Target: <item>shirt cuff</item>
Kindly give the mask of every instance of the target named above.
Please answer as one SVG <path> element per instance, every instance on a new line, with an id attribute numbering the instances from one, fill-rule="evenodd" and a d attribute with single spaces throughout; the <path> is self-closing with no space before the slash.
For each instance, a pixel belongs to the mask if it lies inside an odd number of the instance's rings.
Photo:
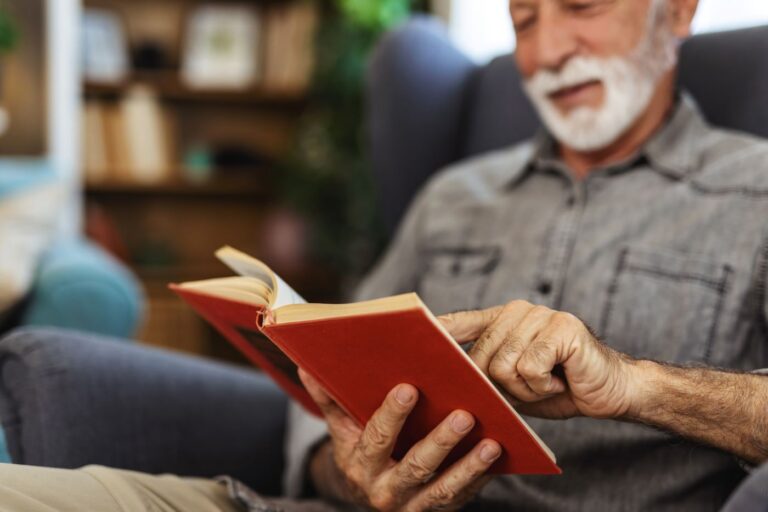
<path id="1" fill-rule="evenodd" d="M 287 430 L 285 443 L 286 465 L 283 477 L 283 486 L 286 496 L 292 498 L 301 498 L 308 487 L 307 480 L 309 459 L 317 445 L 328 436 L 328 430 L 325 421 L 312 416 L 296 403 L 291 400 L 288 410 Z"/>

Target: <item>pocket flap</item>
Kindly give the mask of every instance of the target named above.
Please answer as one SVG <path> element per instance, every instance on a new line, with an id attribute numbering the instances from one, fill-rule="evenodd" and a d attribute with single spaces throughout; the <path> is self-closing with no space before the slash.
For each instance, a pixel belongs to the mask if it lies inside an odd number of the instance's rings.
<path id="1" fill-rule="evenodd" d="M 661 278 L 667 278 L 673 280 L 685 280 L 696 281 L 719 290 L 723 283 L 723 278 L 729 268 L 729 266 L 698 255 L 679 253 L 668 251 L 650 250 L 633 246 L 631 249 L 625 249 L 622 254 L 622 266 L 625 272 L 640 272 L 657 275 Z"/>

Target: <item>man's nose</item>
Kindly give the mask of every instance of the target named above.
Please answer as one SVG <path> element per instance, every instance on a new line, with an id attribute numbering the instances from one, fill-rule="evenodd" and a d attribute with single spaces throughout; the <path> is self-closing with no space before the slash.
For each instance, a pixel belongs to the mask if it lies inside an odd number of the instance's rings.
<path id="1" fill-rule="evenodd" d="M 539 24 L 537 32 L 537 64 L 539 69 L 558 70 L 578 51 L 579 44 L 578 39 L 572 31 L 566 18 L 558 7 L 550 6 L 541 9 L 539 16 Z"/>

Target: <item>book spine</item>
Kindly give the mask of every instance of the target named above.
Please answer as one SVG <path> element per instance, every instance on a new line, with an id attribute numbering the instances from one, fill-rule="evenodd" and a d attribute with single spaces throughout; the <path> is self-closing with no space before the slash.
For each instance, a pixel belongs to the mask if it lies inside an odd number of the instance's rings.
<path id="1" fill-rule="evenodd" d="M 274 325 L 275 321 L 273 310 L 269 308 L 263 308 L 258 311 L 256 317 L 256 324 L 260 331 L 264 332 L 264 328 L 269 326 Z"/>

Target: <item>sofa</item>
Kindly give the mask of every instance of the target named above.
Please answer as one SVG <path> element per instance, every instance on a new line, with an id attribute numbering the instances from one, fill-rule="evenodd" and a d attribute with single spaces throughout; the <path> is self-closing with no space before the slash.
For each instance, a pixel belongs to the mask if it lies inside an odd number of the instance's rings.
<path id="1" fill-rule="evenodd" d="M 284 458 L 282 448 L 287 397 L 259 372 L 69 331 L 24 328 L 0 340 L 0 414 L 14 462 L 59 467 L 76 467 L 94 463 L 152 472 L 173 472 L 193 476 L 233 475 L 264 494 L 279 495 Z M 385 37 L 372 57 L 368 86 L 369 134 L 380 203 L 388 226 L 393 230 L 416 189 L 432 172 L 455 160 L 515 142 L 532 134 L 538 123 L 520 90 L 513 61 L 505 56 L 479 68 L 453 47 L 439 24 L 430 18 L 417 18 Z M 700 102 L 707 116 L 715 123 L 768 136 L 768 102 L 758 100 L 768 91 L 768 27 L 696 37 L 684 46 L 681 81 Z M 768 466 L 754 471 L 723 510 L 756 510 L 768 508 Z M 727 98 L 721 91 L 734 91 Z"/>
<path id="2" fill-rule="evenodd" d="M 142 311 L 141 291 L 137 281 L 123 265 L 96 246 L 84 240 L 76 238 L 59 238 L 47 249 L 38 263 L 29 293 L 11 312 L 4 314 L 0 326 L 0 333 L 19 326 L 50 326 L 67 328 L 125 338 L 133 336 L 138 326 Z M 55 182 L 57 178 L 47 160 L 31 158 L 2 158 L 0 162 L 0 202 L 19 193 Z M 0 427 L 0 463 L 9 460 L 2 429 Z"/>

